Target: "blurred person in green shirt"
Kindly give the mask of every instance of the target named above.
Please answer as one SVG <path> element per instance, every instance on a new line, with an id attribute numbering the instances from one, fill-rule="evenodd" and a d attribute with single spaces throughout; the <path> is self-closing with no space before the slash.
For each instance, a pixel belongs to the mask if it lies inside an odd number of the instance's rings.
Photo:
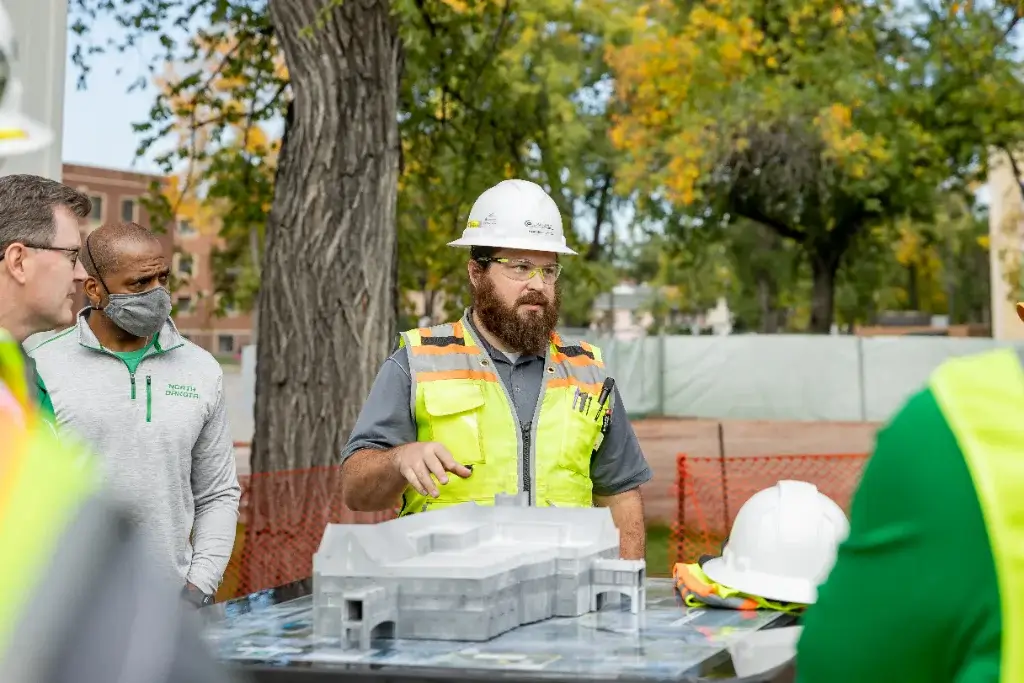
<path id="1" fill-rule="evenodd" d="M 852 504 L 849 537 L 840 547 L 837 562 L 806 615 L 795 664 L 799 683 L 939 683 L 1024 682 L 1024 373 L 1020 351 L 1003 349 L 945 361 L 878 435 L 876 449 L 866 468 Z"/>

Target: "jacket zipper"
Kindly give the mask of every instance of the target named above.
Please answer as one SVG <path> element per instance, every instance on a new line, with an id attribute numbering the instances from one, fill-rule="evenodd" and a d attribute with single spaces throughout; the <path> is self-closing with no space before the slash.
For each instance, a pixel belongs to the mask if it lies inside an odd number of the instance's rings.
<path id="1" fill-rule="evenodd" d="M 147 374 L 146 379 L 146 421 L 147 423 L 151 422 L 152 414 L 152 405 L 151 382 L 151 376 Z"/>
<path id="2" fill-rule="evenodd" d="M 132 400 L 136 400 L 136 387 L 135 376 L 134 372 L 130 372 L 131 392 L 130 396 Z"/>
<path id="3" fill-rule="evenodd" d="M 523 470 L 522 474 L 523 492 L 528 493 L 528 501 L 531 497 L 532 483 L 530 475 L 531 469 L 530 465 L 531 449 L 531 433 L 532 423 L 521 423 L 521 428 L 523 440 Z"/>

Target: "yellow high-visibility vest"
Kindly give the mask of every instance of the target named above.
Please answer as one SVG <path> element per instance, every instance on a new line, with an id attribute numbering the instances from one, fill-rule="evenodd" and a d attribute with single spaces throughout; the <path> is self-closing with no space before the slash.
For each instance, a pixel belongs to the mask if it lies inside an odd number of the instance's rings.
<path id="1" fill-rule="evenodd" d="M 473 467 L 471 477 L 450 476 L 447 484 L 439 487 L 440 497 L 435 500 L 408 487 L 403 496 L 402 515 L 470 501 L 483 505 L 493 504 L 496 494 L 528 493 L 532 506 L 592 507 L 593 489 L 590 474 L 591 456 L 599 441 L 602 418 L 613 402 L 608 398 L 605 410 L 599 410 L 597 399 L 606 376 L 600 348 L 584 342 L 568 345 L 553 333 L 544 361 L 544 381 L 533 420 L 520 416 L 530 429 L 521 429 L 512 403 L 488 355 L 475 337 L 466 319 L 458 322 L 402 332 L 399 343 L 408 347 L 412 387 L 410 408 L 417 424 L 417 441 L 441 442 L 461 464 Z M 577 390 L 592 396 L 589 413 L 580 412 Z"/>
<path id="2" fill-rule="evenodd" d="M 963 453 L 980 505 L 994 562 L 1001 605 L 1002 623 L 1000 681 L 1024 681 L 1024 592 L 1024 497 L 1020 494 L 1024 480 L 1024 371 L 1016 354 L 1007 348 L 996 351 L 948 360 L 932 376 L 930 387 Z"/>
<path id="3" fill-rule="evenodd" d="M 0 486 L 0 592 L 5 598 L 0 603 L 0 664 L 5 660 L 5 655 L 22 656 L 10 651 L 12 638 L 23 619 L 29 618 L 29 602 L 47 587 L 40 585 L 66 531 L 84 503 L 99 490 L 100 474 L 95 462 L 82 447 L 70 442 L 60 443 L 52 430 L 39 416 L 29 395 L 22 354 L 11 337 L 0 329 Z"/>

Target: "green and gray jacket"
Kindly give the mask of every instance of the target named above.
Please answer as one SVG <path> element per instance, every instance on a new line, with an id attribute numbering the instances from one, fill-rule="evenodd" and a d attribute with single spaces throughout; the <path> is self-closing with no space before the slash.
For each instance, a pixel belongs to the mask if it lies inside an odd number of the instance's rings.
<path id="1" fill-rule="evenodd" d="M 101 346 L 88 324 L 89 308 L 79 313 L 76 326 L 40 344 L 30 353 L 51 397 L 59 429 L 77 433 L 99 454 L 108 488 L 137 515 L 137 521 L 158 542 L 157 555 L 182 583 L 189 581 L 207 593 L 214 593 L 222 578 L 233 547 L 240 494 L 232 441 L 227 423 L 222 368 L 210 354 L 182 337 L 169 319 L 132 373 L 129 364 Z"/>

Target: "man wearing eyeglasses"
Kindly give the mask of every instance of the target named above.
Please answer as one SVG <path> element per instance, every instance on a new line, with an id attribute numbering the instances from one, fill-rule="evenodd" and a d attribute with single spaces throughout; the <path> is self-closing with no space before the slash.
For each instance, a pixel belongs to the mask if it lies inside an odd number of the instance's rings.
<path id="1" fill-rule="evenodd" d="M 40 176 L 18 174 L 0 177 L 0 329 L 5 329 L 20 344 L 33 334 L 66 327 L 74 321 L 73 301 L 77 285 L 88 277 L 78 258 L 81 243 L 80 222 L 90 214 L 91 205 L 87 196 L 65 185 Z M 38 402 L 44 416 L 52 423 L 53 408 L 44 384 L 35 371 L 34 363 L 26 358 L 26 366 L 37 389 Z"/>
<path id="2" fill-rule="evenodd" d="M 403 332 L 396 352 L 383 364 L 342 455 L 346 503 L 355 510 L 384 510 L 398 507 L 403 516 L 470 501 L 492 505 L 496 494 L 517 494 L 530 505 L 568 507 L 608 506 L 620 534 L 620 556 L 629 560 L 645 557 L 645 530 L 639 486 L 653 477 L 616 389 L 605 371 L 600 349 L 587 343 L 565 341 L 555 332 L 560 306 L 558 255 L 575 255 L 566 245 L 558 206 L 539 185 L 523 180 L 506 180 L 483 193 L 473 205 L 463 237 L 449 246 L 469 248 L 468 272 L 473 304 L 458 322 Z"/>

